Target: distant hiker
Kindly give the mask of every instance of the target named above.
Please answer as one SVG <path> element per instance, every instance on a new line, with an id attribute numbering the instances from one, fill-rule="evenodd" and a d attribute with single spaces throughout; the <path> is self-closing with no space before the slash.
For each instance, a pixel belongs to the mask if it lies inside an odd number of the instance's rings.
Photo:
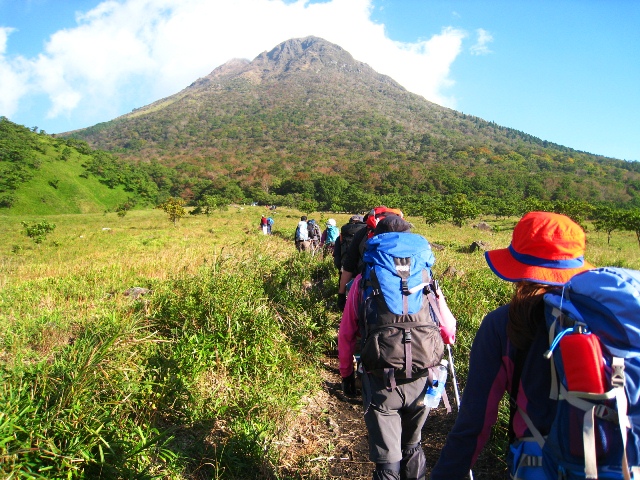
<path id="1" fill-rule="evenodd" d="M 262 215 L 260 223 L 260 227 L 264 235 L 267 235 L 268 231 L 268 226 L 267 217 L 263 215 Z"/>
<path id="2" fill-rule="evenodd" d="M 430 268 L 435 260 L 428 241 L 422 236 L 410 232 L 410 224 L 396 215 L 390 215 L 378 223 L 364 253 L 364 270 L 354 278 L 339 327 L 338 344 L 339 367 L 345 395 L 356 394 L 354 365 L 352 359 L 361 337 L 362 390 L 365 422 L 368 431 L 369 457 L 376 465 L 373 480 L 425 479 L 426 461 L 421 443 L 421 432 L 430 410 L 424 403 L 425 391 L 443 357 L 445 333 L 439 328 L 441 307 L 437 303 L 435 292 L 439 290 L 431 278 Z"/>
<path id="3" fill-rule="evenodd" d="M 344 307 L 346 300 L 347 285 L 363 268 L 362 258 L 365 248 L 367 240 L 373 236 L 373 233 L 379 221 L 390 215 L 396 215 L 402 218 L 403 214 L 401 210 L 388 208 L 384 206 L 379 206 L 371 210 L 363 219 L 367 227 L 359 231 L 355 234 L 349 247 L 345 255 L 343 255 L 342 268 L 338 293 L 338 307 L 341 311 Z"/>
<path id="4" fill-rule="evenodd" d="M 333 255 L 334 246 L 340 234 L 340 232 L 337 226 L 335 219 L 331 218 L 326 221 L 326 227 L 322 234 L 320 241 L 320 245 L 323 249 L 324 253 Z"/>
<path id="5" fill-rule="evenodd" d="M 307 217 L 302 215 L 295 232 L 295 244 L 298 251 L 306 251 L 310 250 L 311 246 L 309 239 Z"/>
<path id="6" fill-rule="evenodd" d="M 268 217 L 267 220 L 267 232 L 270 236 L 272 233 L 272 227 L 274 223 L 274 219 L 272 217 Z"/>
<path id="7" fill-rule="evenodd" d="M 366 224 L 364 223 L 363 216 L 359 215 L 354 215 L 350 217 L 349 222 L 341 227 L 339 236 L 334 245 L 334 264 L 341 275 L 343 263 L 350 245 L 356 233 L 361 229 L 365 228 Z"/>
<path id="8" fill-rule="evenodd" d="M 320 245 L 321 236 L 321 232 L 320 227 L 314 219 L 308 220 L 308 235 L 312 251 L 314 251 L 318 249 Z"/>
<path id="9" fill-rule="evenodd" d="M 593 268 L 584 258 L 586 239 L 582 228 L 564 215 L 544 212 L 530 212 L 523 216 L 515 227 L 510 247 L 486 252 L 485 256 L 490 268 L 498 277 L 515 284 L 515 291 L 510 303 L 500 307 L 486 315 L 477 332 L 471 349 L 467 381 L 459 407 L 459 413 L 438 460 L 431 473 L 431 480 L 455 480 L 468 478 L 469 472 L 488 439 L 497 419 L 499 403 L 506 391 L 514 398 L 509 426 L 511 449 L 508 455 L 508 465 L 512 465 L 514 452 L 523 444 L 522 439 L 534 436 L 527 423 L 527 418 L 543 437 L 548 435 L 556 412 L 556 401 L 549 399 L 551 383 L 550 363 L 543 355 L 549 348 L 549 336 L 546 328 L 543 295 L 548 292 L 556 291 L 576 274 Z M 510 478 L 533 478 L 525 475 Z M 515 465 L 510 474 L 515 475 Z"/>

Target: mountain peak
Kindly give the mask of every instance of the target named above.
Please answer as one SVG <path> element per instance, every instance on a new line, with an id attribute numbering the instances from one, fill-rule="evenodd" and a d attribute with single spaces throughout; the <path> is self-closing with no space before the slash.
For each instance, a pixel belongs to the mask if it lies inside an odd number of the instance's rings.
<path id="1" fill-rule="evenodd" d="M 377 73 L 365 63 L 357 61 L 345 50 L 339 46 L 321 38 L 313 36 L 290 39 L 279 44 L 269 51 L 262 52 L 252 61 L 245 59 L 233 59 L 213 70 L 210 74 L 195 81 L 183 93 L 197 89 L 218 88 L 226 81 L 237 81 L 241 79 L 255 85 L 273 81 L 284 81 L 298 75 L 308 75 L 334 79 L 338 76 L 356 74 L 372 77 L 384 83 L 392 82 L 399 88 L 403 88 L 388 77 Z"/>
<path id="2" fill-rule="evenodd" d="M 265 73 L 270 72 L 276 74 L 304 70 L 315 67 L 319 69 L 329 67 L 337 68 L 348 66 L 347 70 L 353 70 L 367 65 L 358 62 L 346 51 L 337 45 L 315 36 L 309 36 L 302 38 L 291 39 L 281 43 L 268 52 L 266 51 L 257 56 L 252 63 L 257 67 L 265 69 Z"/>
<path id="3" fill-rule="evenodd" d="M 353 61 L 351 55 L 337 45 L 331 43 L 321 38 L 313 36 L 307 36 L 309 37 L 290 39 L 281 43 L 268 52 L 264 52 L 255 59 L 259 60 L 264 57 L 274 62 L 285 62 L 302 57 L 306 55 L 322 55 L 326 56 L 341 55 L 346 55 Z"/>

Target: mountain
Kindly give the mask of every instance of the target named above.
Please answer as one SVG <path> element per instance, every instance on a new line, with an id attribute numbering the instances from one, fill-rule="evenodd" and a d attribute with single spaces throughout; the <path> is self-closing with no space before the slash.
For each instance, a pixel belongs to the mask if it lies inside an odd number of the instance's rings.
<path id="1" fill-rule="evenodd" d="M 179 92 L 105 123 L 66 134 L 89 143 L 92 147 L 112 151 L 125 160 L 142 165 L 150 163 L 174 169 L 177 173 L 170 190 L 187 198 L 196 198 L 232 181 L 240 189 L 312 196 L 316 194 L 318 177 L 338 177 L 355 191 L 371 194 L 464 194 L 480 198 L 514 198 L 514 202 L 529 197 L 556 200 L 580 199 L 621 203 L 640 202 L 640 168 L 634 164 L 577 151 L 434 104 L 410 92 L 388 76 L 381 75 L 337 45 L 315 37 L 288 40 L 250 60 L 233 59 Z"/>

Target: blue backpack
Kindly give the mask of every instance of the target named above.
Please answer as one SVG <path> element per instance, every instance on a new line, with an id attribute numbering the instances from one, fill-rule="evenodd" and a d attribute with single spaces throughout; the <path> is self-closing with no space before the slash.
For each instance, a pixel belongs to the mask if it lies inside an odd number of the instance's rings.
<path id="1" fill-rule="evenodd" d="M 576 275 L 560 290 L 545 294 L 545 315 L 550 338 L 550 348 L 546 355 L 552 362 L 552 383 L 550 398 L 557 399 L 556 417 L 545 440 L 525 416 L 525 420 L 541 448 L 541 463 L 545 475 L 539 478 L 558 479 L 640 479 L 640 272 L 620 268 L 606 267 L 590 270 Z"/>
<path id="2" fill-rule="evenodd" d="M 444 346 L 439 327 L 438 313 L 434 297 L 437 287 L 431 276 L 430 268 L 434 263 L 435 259 L 428 241 L 422 236 L 411 233 L 390 232 L 377 235 L 368 240 L 363 258 L 365 266 L 360 283 L 362 301 L 360 306 L 359 319 L 362 340 L 361 361 L 365 371 L 385 377 L 390 388 L 395 388 L 395 378 L 408 379 L 430 374 L 443 358 Z"/>
<path id="3" fill-rule="evenodd" d="M 327 234 L 325 242 L 328 244 L 335 244 L 335 243 L 338 238 L 340 234 L 340 231 L 336 226 L 330 225 L 328 226 L 327 227 Z"/>

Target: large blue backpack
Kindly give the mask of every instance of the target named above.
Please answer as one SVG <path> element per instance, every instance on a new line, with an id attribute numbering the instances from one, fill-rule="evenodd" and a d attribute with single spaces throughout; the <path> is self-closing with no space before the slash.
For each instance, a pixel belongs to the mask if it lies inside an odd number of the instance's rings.
<path id="1" fill-rule="evenodd" d="M 548 436 L 544 439 L 529 425 L 542 447 L 542 463 L 545 479 L 640 479 L 640 271 L 609 267 L 590 270 L 574 276 L 562 289 L 544 295 L 546 320 L 550 338 L 550 348 L 547 355 L 551 361 L 552 386 L 550 397 L 557 400 L 556 415 Z"/>
<path id="2" fill-rule="evenodd" d="M 363 258 L 365 265 L 360 283 L 362 300 L 359 315 L 362 340 L 361 360 L 365 371 L 386 377 L 389 387 L 395 387 L 395 378 L 408 379 L 429 374 L 429 370 L 439 364 L 445 351 L 439 328 L 437 308 L 434 297 L 437 287 L 431 277 L 430 269 L 435 259 L 428 241 L 422 236 L 411 233 L 390 232 L 377 235 L 368 240 Z"/>

